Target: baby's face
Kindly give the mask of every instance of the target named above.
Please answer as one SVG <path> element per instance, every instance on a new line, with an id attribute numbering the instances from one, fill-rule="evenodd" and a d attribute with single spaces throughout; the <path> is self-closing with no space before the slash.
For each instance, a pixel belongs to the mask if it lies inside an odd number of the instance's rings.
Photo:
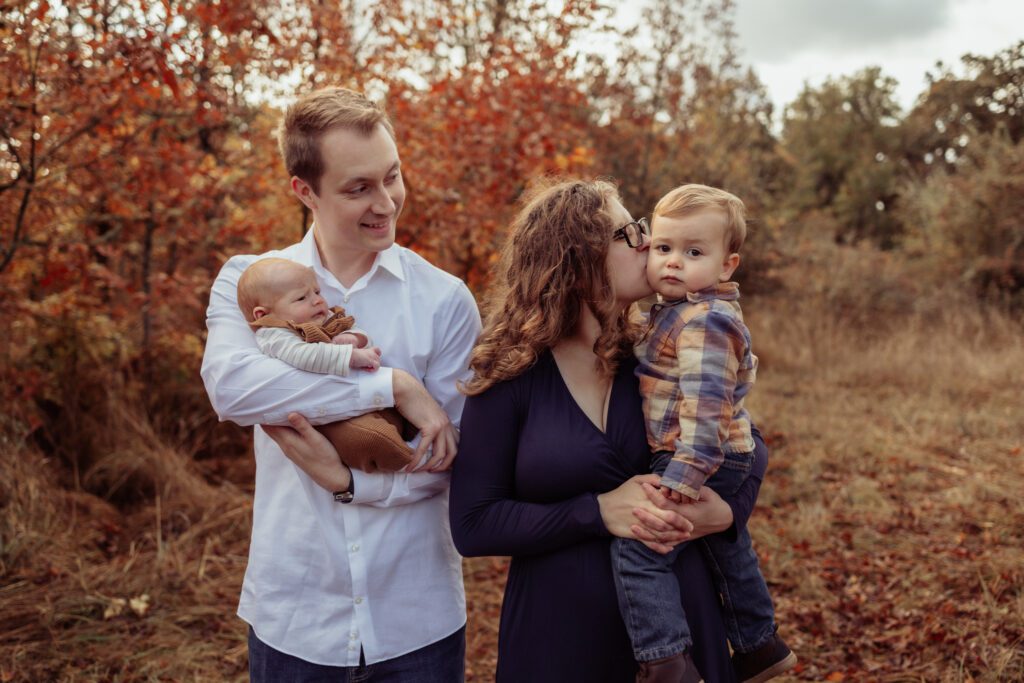
<path id="1" fill-rule="evenodd" d="M 320 288 L 315 276 L 309 268 L 298 266 L 275 274 L 275 291 L 280 293 L 268 308 L 269 313 L 281 318 L 297 323 L 322 323 L 329 315 L 328 307 L 320 292 Z"/>
<path id="2" fill-rule="evenodd" d="M 680 218 L 656 217 L 652 223 L 652 235 L 647 264 L 647 277 L 652 287 L 667 300 L 683 299 L 686 295 L 729 280 L 739 260 L 738 255 L 729 254 L 725 242 L 727 215 L 718 209 L 707 209 Z"/>

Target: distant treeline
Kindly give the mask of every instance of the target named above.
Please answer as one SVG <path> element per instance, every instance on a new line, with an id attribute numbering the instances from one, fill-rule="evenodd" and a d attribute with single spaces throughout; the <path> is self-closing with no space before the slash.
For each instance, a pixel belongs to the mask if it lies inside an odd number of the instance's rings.
<path id="1" fill-rule="evenodd" d="M 203 343 L 205 295 L 225 257 L 297 240 L 310 219 L 289 196 L 273 133 L 280 106 L 296 92 L 331 83 L 358 88 L 383 101 L 395 121 L 410 198 L 400 225 L 400 240 L 481 290 L 515 202 L 531 178 L 543 172 L 611 176 L 635 215 L 645 214 L 664 191 L 684 181 L 724 186 L 748 201 L 754 234 L 744 262 L 748 289 L 757 289 L 774 260 L 796 257 L 801 240 L 824 237 L 845 243 L 866 241 L 933 264 L 936 275 L 1000 302 L 1019 302 L 1024 284 L 1024 43 L 936 70 L 911 112 L 901 112 L 894 99 L 895 82 L 876 67 L 809 87 L 781 113 L 774 112 L 761 82 L 737 57 L 730 0 L 654 0 L 644 12 L 640 27 L 622 29 L 598 0 L 577 2 L 441 0 L 429 3 L 297 0 L 291 3 L 119 0 L 101 3 L 53 3 L 35 0 L 6 3 L 0 10 L 0 69 L 6 104 L 0 115 L 0 305 L 7 327 L 2 366 L 5 405 L 16 406 L 2 426 L 24 434 L 97 404 L 112 385 L 145 409 L 175 405 L 187 416 L 208 415 L 196 374 Z M 69 448 L 76 434 L 71 428 L 48 433 Z M 186 434 L 195 421 L 179 417 L 167 430 Z"/>

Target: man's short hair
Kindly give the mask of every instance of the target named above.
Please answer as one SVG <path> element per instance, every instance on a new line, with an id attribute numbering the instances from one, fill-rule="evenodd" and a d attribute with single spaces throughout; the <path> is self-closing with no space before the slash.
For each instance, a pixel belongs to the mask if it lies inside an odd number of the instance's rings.
<path id="1" fill-rule="evenodd" d="M 324 172 L 325 164 L 320 148 L 320 140 L 325 133 L 336 128 L 353 130 L 368 136 L 381 124 L 394 139 L 394 129 L 384 110 L 360 93 L 340 87 L 327 87 L 305 94 L 287 108 L 278 130 L 278 142 L 288 175 L 297 177 L 309 184 L 315 192 L 319 194 L 319 183 Z"/>
<path id="2" fill-rule="evenodd" d="M 746 238 L 746 210 L 743 201 L 727 191 L 699 184 L 687 184 L 674 189 L 664 196 L 656 205 L 652 217 L 680 218 L 709 208 L 722 210 L 727 217 L 726 238 L 729 252 L 738 254 Z"/>

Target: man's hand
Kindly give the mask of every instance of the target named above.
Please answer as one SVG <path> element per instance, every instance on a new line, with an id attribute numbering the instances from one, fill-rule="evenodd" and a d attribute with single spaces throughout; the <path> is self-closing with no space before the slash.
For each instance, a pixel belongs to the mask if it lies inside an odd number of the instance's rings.
<path id="1" fill-rule="evenodd" d="M 411 470 L 416 471 L 423 469 L 433 472 L 443 471 L 449 468 L 456 454 L 457 433 L 448 416 L 420 382 L 407 372 L 396 368 L 393 372 L 393 391 L 396 409 L 414 426 L 420 431 L 421 439 L 413 457 L 413 462 L 419 462 L 429 446 L 433 446 L 432 457 L 422 465 Z"/>
<path id="2" fill-rule="evenodd" d="M 292 413 L 287 416 L 291 427 L 266 425 L 261 426 L 264 430 L 278 445 L 289 459 L 320 486 L 331 492 L 348 490 L 351 484 L 351 472 L 341 461 L 337 452 L 325 436 L 315 429 L 306 418 L 297 413 Z"/>

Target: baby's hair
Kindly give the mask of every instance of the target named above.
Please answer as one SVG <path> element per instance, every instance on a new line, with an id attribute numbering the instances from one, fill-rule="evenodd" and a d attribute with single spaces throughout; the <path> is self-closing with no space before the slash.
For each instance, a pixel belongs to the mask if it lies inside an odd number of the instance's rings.
<path id="1" fill-rule="evenodd" d="M 746 211 L 744 203 L 736 196 L 726 191 L 700 184 L 686 184 L 672 190 L 657 203 L 651 219 L 660 217 L 671 218 L 681 218 L 709 208 L 722 210 L 727 217 L 726 236 L 729 253 L 739 253 L 746 238 Z"/>
<path id="2" fill-rule="evenodd" d="M 254 322 L 253 310 L 258 306 L 267 306 L 280 295 L 284 284 L 281 280 L 273 277 L 274 272 L 287 268 L 296 268 L 305 270 L 309 268 L 286 258 L 268 257 L 257 261 L 252 264 L 242 273 L 237 286 L 237 297 L 239 307 L 248 322 Z"/>

